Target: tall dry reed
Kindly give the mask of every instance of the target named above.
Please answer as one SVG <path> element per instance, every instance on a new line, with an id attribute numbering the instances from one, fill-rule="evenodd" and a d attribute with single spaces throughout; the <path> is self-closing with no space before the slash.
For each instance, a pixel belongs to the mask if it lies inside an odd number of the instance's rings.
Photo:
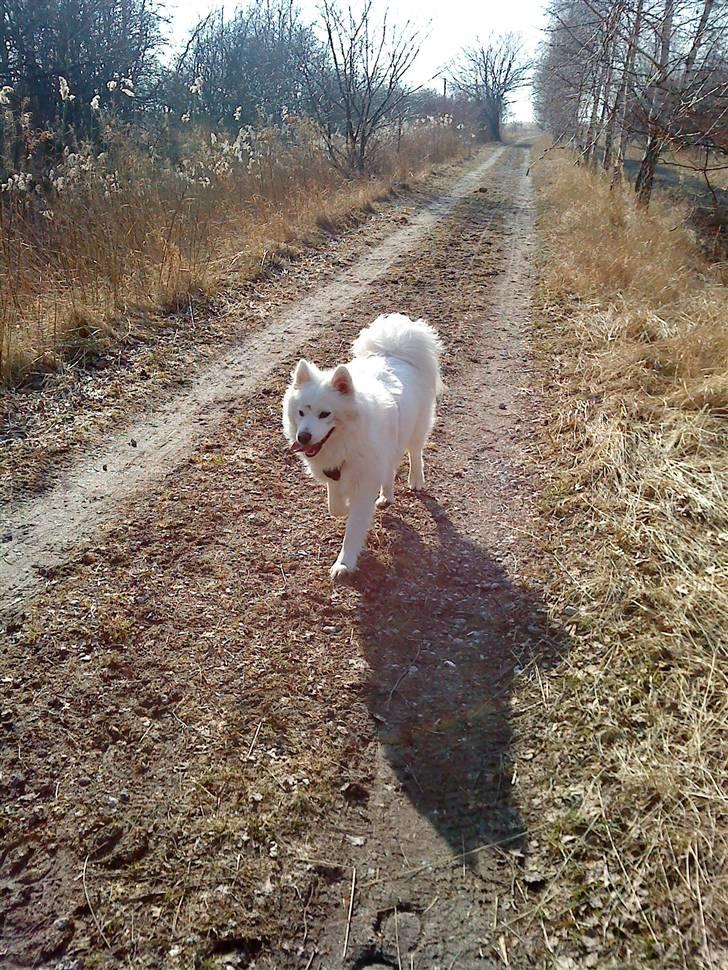
<path id="1" fill-rule="evenodd" d="M 378 176 L 349 182 L 331 165 L 316 129 L 309 121 L 288 116 L 286 130 L 242 128 L 236 138 L 207 130 L 189 130 L 181 140 L 180 157 L 173 165 L 109 124 L 105 132 L 108 149 L 100 154 L 88 144 L 66 153 L 50 170 L 34 175 L 19 172 L 5 181 L 0 199 L 0 379 L 11 383 L 39 366 L 54 366 L 80 345 L 107 341 L 127 328 L 130 317 L 174 306 L 195 293 L 209 294 L 220 286 L 251 278 L 259 269 L 263 255 L 282 245 L 308 240 L 322 226 L 330 230 L 356 210 L 366 210 L 391 187 L 392 181 L 464 152 L 464 142 L 450 125 L 438 123 L 411 125 L 400 135 L 381 139 Z"/>

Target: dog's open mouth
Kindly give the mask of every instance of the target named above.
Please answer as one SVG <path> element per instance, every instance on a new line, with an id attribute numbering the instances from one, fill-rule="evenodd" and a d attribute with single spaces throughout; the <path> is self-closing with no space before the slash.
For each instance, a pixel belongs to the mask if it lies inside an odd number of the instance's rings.
<path id="1" fill-rule="evenodd" d="M 290 449 L 292 453 L 302 452 L 306 457 L 311 458 L 316 456 L 322 448 L 335 429 L 335 427 L 332 427 L 323 439 L 319 442 L 305 446 L 302 445 L 297 441 L 292 442 Z"/>

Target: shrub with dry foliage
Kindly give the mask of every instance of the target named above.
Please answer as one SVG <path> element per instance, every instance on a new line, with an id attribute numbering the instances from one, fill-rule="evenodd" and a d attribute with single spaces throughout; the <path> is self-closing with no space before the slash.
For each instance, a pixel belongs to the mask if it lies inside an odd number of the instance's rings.
<path id="1" fill-rule="evenodd" d="M 557 614 L 568 617 L 576 648 L 548 680 L 531 730 L 542 739 L 542 755 L 524 768 L 533 806 L 546 821 L 533 854 L 552 866 L 542 894 L 526 914 L 566 966 L 623 967 L 723 967 L 728 959 L 728 498 L 728 293 L 725 266 L 706 263 L 681 208 L 656 202 L 648 213 L 638 207 L 629 189 L 610 188 L 608 180 L 561 155 L 536 164 L 542 250 L 537 305 L 550 415 L 549 479 L 544 500 L 544 560 L 554 568 L 546 578 Z"/>

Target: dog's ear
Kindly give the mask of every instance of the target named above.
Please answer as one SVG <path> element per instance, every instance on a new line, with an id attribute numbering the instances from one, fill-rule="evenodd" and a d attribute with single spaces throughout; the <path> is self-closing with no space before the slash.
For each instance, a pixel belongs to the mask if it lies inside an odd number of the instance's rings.
<path id="1" fill-rule="evenodd" d="M 307 360 L 301 359 L 298 363 L 293 373 L 293 382 L 295 387 L 299 387 L 308 382 L 312 379 L 311 366 Z"/>
<path id="2" fill-rule="evenodd" d="M 334 389 L 340 393 L 347 395 L 353 393 L 353 385 L 350 373 L 345 365 L 339 365 L 335 370 L 331 379 L 331 384 Z"/>

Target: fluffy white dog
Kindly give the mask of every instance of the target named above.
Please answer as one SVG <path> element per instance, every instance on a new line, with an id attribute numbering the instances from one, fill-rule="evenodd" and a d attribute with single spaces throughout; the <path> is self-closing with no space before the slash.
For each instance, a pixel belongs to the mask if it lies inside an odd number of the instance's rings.
<path id="1" fill-rule="evenodd" d="M 394 477 L 405 450 L 409 456 L 409 487 L 414 490 L 424 489 L 423 449 L 434 423 L 436 399 L 442 389 L 438 359 L 443 345 L 434 330 L 422 320 L 414 321 L 401 314 L 380 315 L 370 326 L 362 331 L 353 345 L 353 361 L 324 371 L 303 358 L 296 367 L 283 401 L 283 427 L 292 449 L 303 458 L 311 475 L 327 486 L 329 511 L 333 516 L 348 517 L 342 549 L 330 572 L 333 579 L 341 579 L 354 572 L 364 545 L 375 505 L 382 506 L 394 501 Z"/>

